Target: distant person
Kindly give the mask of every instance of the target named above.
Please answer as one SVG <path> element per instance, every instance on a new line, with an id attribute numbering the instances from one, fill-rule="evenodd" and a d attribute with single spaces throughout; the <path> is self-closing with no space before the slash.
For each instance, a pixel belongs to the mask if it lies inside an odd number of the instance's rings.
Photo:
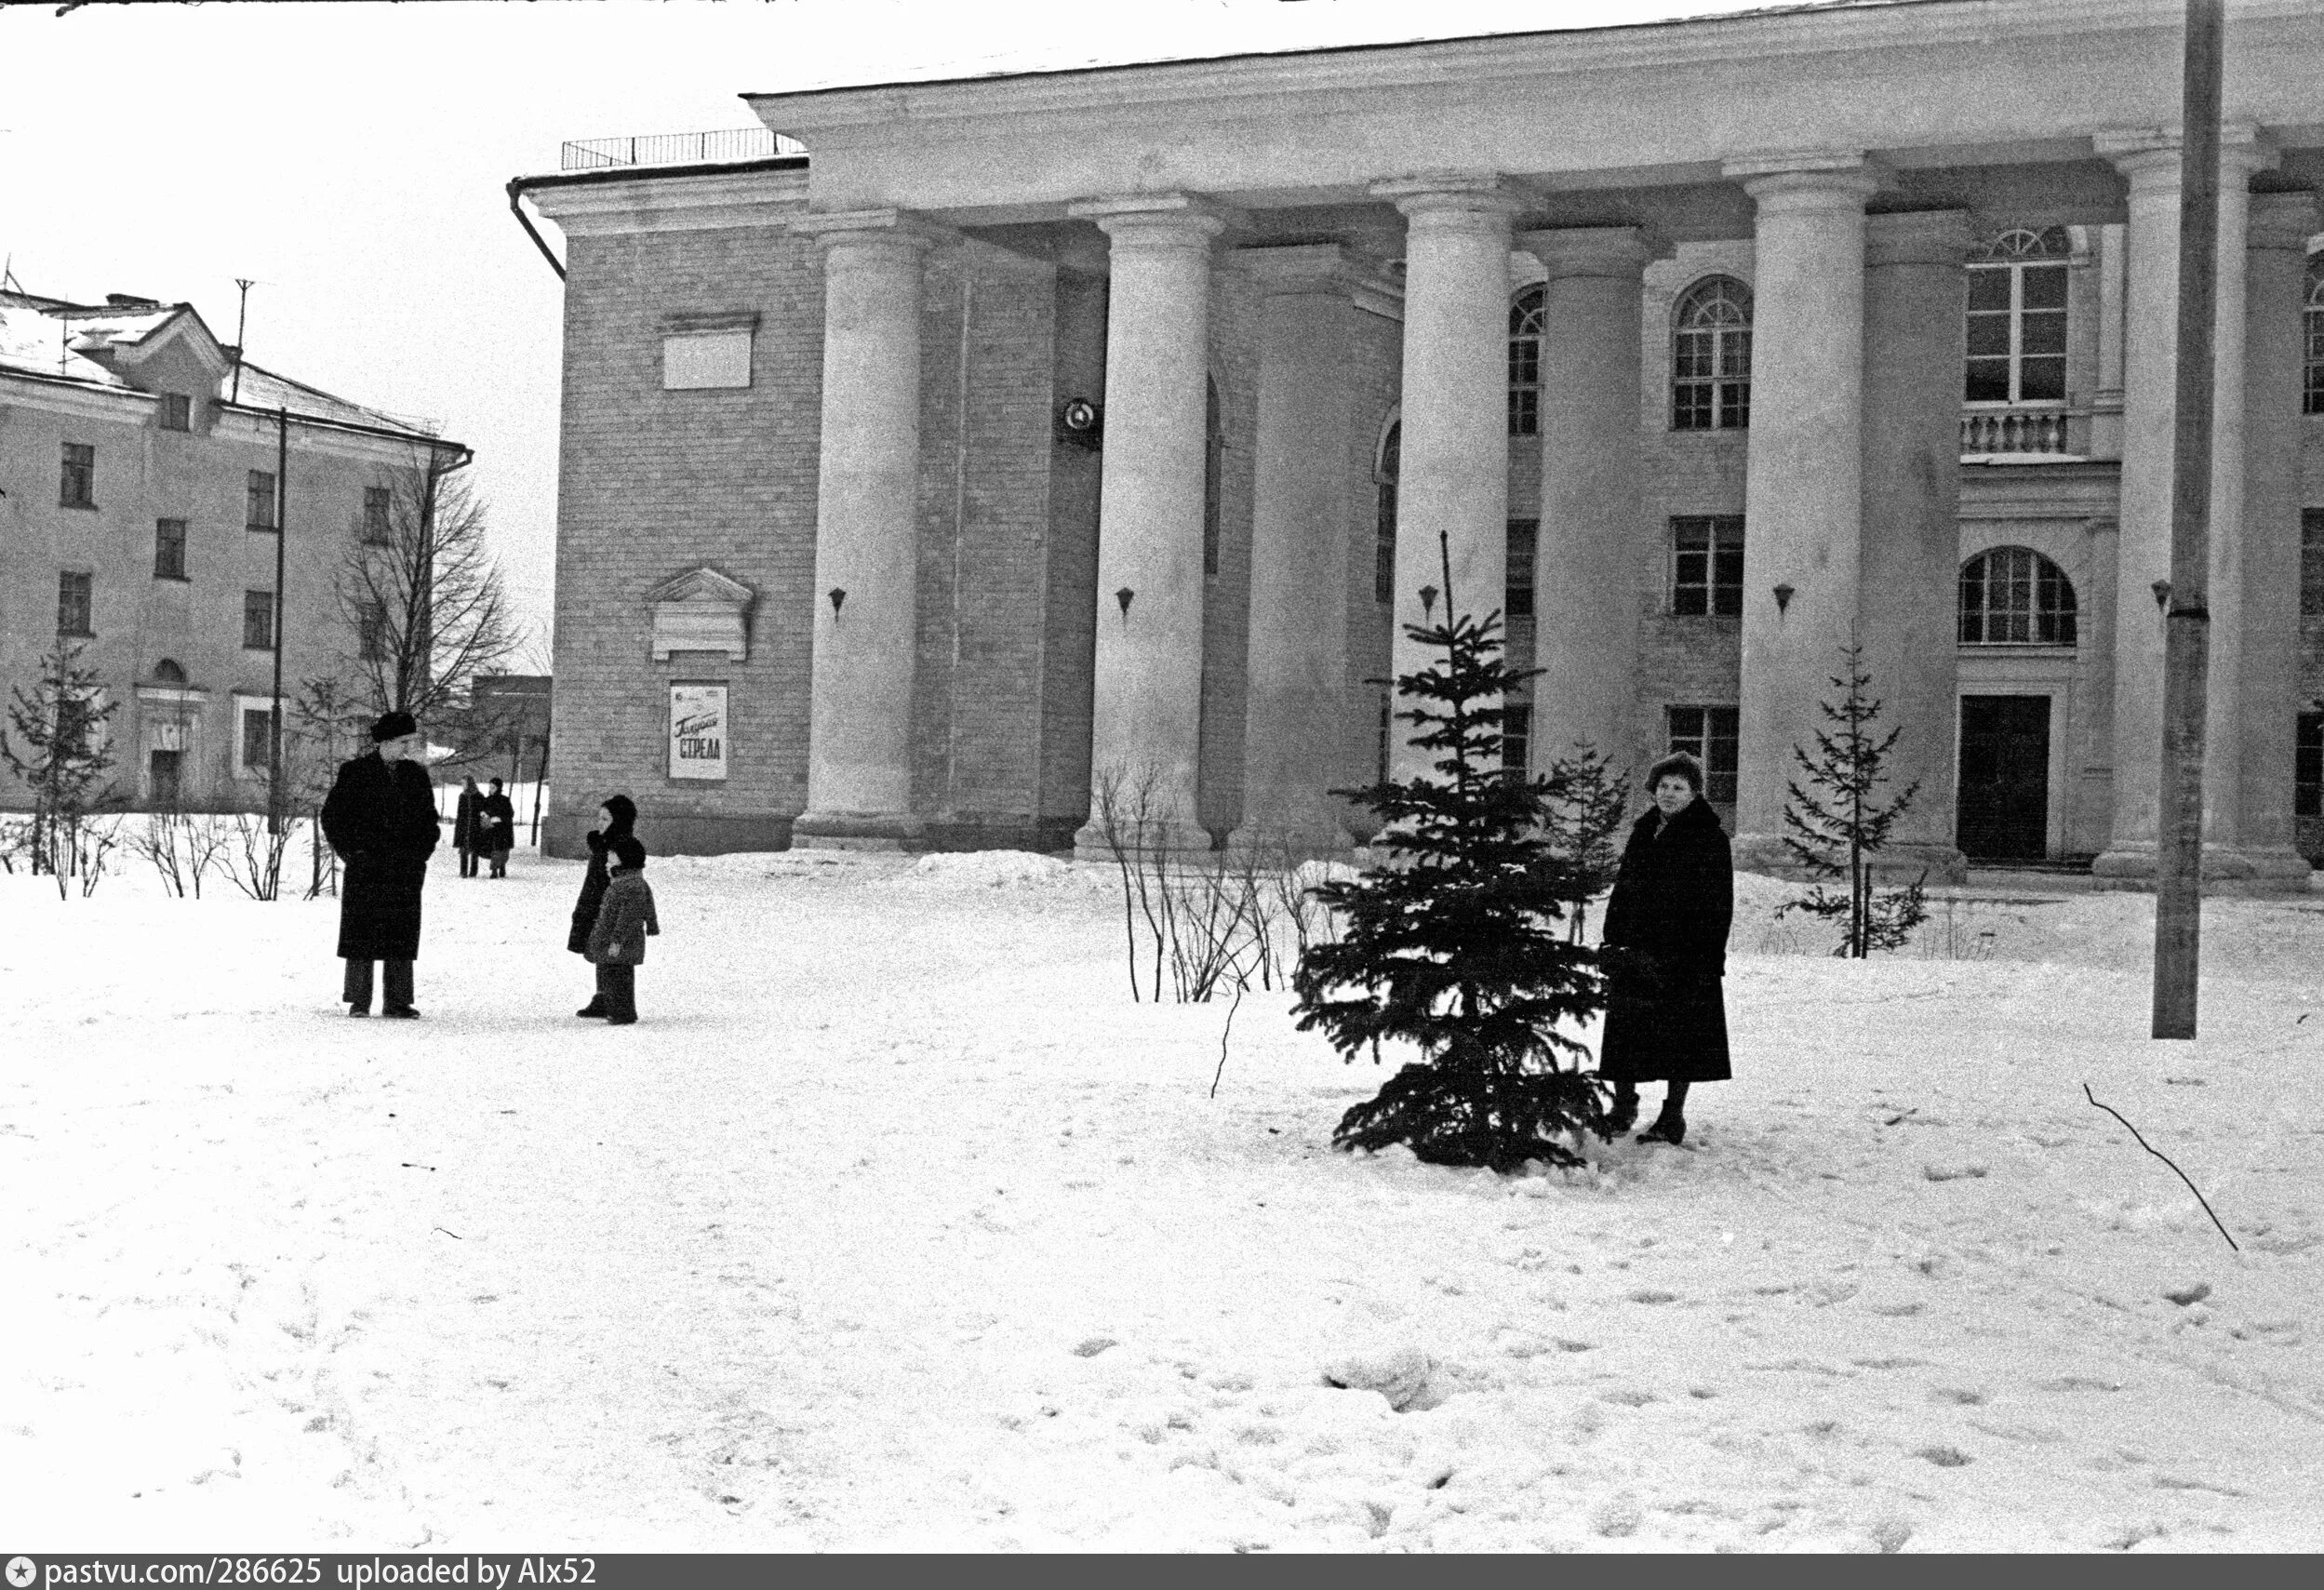
<path id="1" fill-rule="evenodd" d="M 569 952 L 587 957 L 590 939 L 608 880 L 608 850 L 612 840 L 632 835 L 636 817 L 635 804 L 624 795 L 610 795 L 598 809 L 598 827 L 587 834 L 584 840 L 590 851 L 590 861 L 572 915 L 568 945 Z M 576 1015 L 594 1019 L 608 1014 L 602 988 Z"/>
<path id="2" fill-rule="evenodd" d="M 320 814 L 324 835 L 345 865 L 337 954 L 346 961 L 342 996 L 353 1018 L 371 1014 L 374 961 L 384 963 L 383 1017 L 415 1020 L 413 969 L 421 933 L 421 896 L 429 857 L 439 841 L 439 821 L 432 780 L 417 760 L 424 745 L 411 715 L 394 711 L 380 717 L 371 728 L 372 751 L 341 764 Z"/>
<path id="3" fill-rule="evenodd" d="M 453 835 L 453 842 L 460 858 L 460 875 L 464 878 L 476 876 L 478 857 L 484 849 L 481 808 L 484 797 L 472 775 L 465 778 L 457 804 Z"/>
<path id="4" fill-rule="evenodd" d="M 1606 913 L 1602 935 L 1609 990 L 1597 1074 L 1617 1089 L 1611 1124 L 1623 1132 L 1636 1120 L 1638 1082 L 1663 1081 L 1668 1088 L 1659 1114 L 1638 1141 L 1679 1144 L 1687 1132 L 1684 1108 L 1691 1083 L 1731 1077 L 1722 982 L 1732 909 L 1732 868 L 1730 840 L 1703 795 L 1703 770 L 1694 758 L 1680 752 L 1653 764 L 1647 782 L 1654 805 L 1633 826 Z"/>
<path id="5" fill-rule="evenodd" d="M 484 798 L 479 810 L 485 824 L 485 842 L 482 848 L 489 859 L 491 878 L 506 877 L 507 860 L 514 845 L 514 810 L 511 800 L 503 792 L 502 781 L 496 778 L 490 781 L 489 792 Z"/>
<path id="6" fill-rule="evenodd" d="M 613 838 L 607 847 L 613 862 L 589 939 L 587 956 L 596 970 L 596 999 L 608 1025 L 633 1024 L 638 1020 L 635 1003 L 635 970 L 645 958 L 645 938 L 660 934 L 654 898 L 642 874 L 646 860 L 645 846 L 632 834 Z"/>

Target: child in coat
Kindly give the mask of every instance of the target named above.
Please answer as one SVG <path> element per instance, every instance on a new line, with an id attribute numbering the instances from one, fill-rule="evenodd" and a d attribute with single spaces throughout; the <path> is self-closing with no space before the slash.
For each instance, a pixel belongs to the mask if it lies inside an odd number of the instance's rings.
<path id="1" fill-rule="evenodd" d="M 635 969 L 645 957 L 645 938 L 660 934 L 653 895 L 642 875 L 646 858 L 644 844 L 626 833 L 612 839 L 608 848 L 614 865 L 609 869 L 607 886 L 587 942 L 586 957 L 595 968 L 598 1003 L 609 1026 L 635 1023 Z"/>

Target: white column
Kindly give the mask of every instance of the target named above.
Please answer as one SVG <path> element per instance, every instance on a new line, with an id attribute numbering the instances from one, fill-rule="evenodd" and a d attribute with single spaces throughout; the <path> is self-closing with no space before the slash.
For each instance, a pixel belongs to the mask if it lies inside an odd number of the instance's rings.
<path id="1" fill-rule="evenodd" d="M 2302 331 L 2306 241 L 2317 225 L 2317 203 L 2308 193 L 2251 194 L 2246 271 L 2245 396 L 2245 474 L 2242 547 L 2240 718 L 2232 727 L 2237 741 L 2237 852 L 2253 878 L 2304 889 L 2310 868 L 2293 848 L 2293 746 L 2299 707 Z"/>
<path id="2" fill-rule="evenodd" d="M 815 237 L 822 247 L 825 279 L 824 344 L 815 567 L 808 806 L 793 826 L 796 844 L 887 848 L 910 843 L 922 828 L 912 809 L 911 717 L 915 661 L 922 256 L 931 238 L 896 210 L 802 216 L 793 229 Z"/>
<path id="3" fill-rule="evenodd" d="M 1447 611 L 1445 562 L 1449 552 L 1451 605 L 1479 617 L 1503 606 L 1505 583 L 1508 447 L 1506 409 L 1511 218 L 1518 203 L 1491 175 L 1401 179 L 1373 185 L 1374 194 L 1394 199 L 1406 218 L 1399 505 L 1393 618 L 1392 671 L 1396 675 L 1425 670 L 1439 655 L 1407 638 L 1406 626 L 1425 622 L 1422 588 L 1436 590 L 1436 616 Z M 1409 778 L 1432 759 L 1411 749 L 1409 726 L 1398 723 L 1391 775 Z"/>
<path id="4" fill-rule="evenodd" d="M 2114 683 L 2113 810 L 2108 846 L 2093 863 L 2094 876 L 2142 883 L 2154 877 L 2159 791 L 2164 622 L 2155 586 L 2170 575 L 2176 416 L 2176 334 L 2181 154 L 2176 140 L 2144 134 L 2096 140 L 2129 179 L 2123 433 Z M 2242 678 L 2245 281 L 2250 176 L 2269 160 L 2247 129 L 2229 128 L 2223 152 L 2210 534 L 2211 583 L 2205 781 L 2206 873 L 2213 876 L 2249 876 L 2251 868 L 2236 858 L 2239 823 L 2237 747 Z"/>
<path id="5" fill-rule="evenodd" d="M 1205 594 L 1202 556 L 1212 239 L 1224 223 L 1183 195 L 1157 194 L 1075 204 L 1070 213 L 1095 220 L 1111 238 L 1092 739 L 1092 816 L 1076 835 L 1076 849 L 1089 856 L 1108 854 L 1100 798 L 1109 789 L 1146 812 L 1137 844 L 1171 849 L 1208 849 L 1210 841 L 1197 821 Z"/>
<path id="6" fill-rule="evenodd" d="M 1248 248 L 1240 256 L 1259 279 L 1264 296 L 1256 423 L 1245 757 L 1245 817 L 1234 842 L 1268 850 L 1284 844 L 1306 854 L 1336 854 L 1350 848 L 1342 801 L 1328 791 L 1360 782 L 1344 764 L 1347 737 L 1351 529 L 1359 483 L 1348 469 L 1354 413 L 1346 362 L 1356 314 L 1350 293 L 1368 280 L 1338 245 Z"/>
<path id="7" fill-rule="evenodd" d="M 1736 861 L 1746 869 L 1789 865 L 1782 818 L 1796 745 L 1812 748 L 1830 679 L 1843 671 L 1842 648 L 1855 638 L 1859 587 L 1865 199 L 1877 184 L 1860 157 L 1845 154 L 1729 163 L 1756 204 L 1751 412 L 1747 457 Z"/>
<path id="8" fill-rule="evenodd" d="M 1534 763 L 1544 768 L 1584 741 L 1619 764 L 1627 761 L 1635 742 L 1636 667 L 1640 608 L 1638 543 L 1642 533 L 1639 438 L 1642 270 L 1655 251 L 1636 227 L 1532 231 L 1516 239 L 1545 269 L 1541 410 L 1542 496 L 1536 569 L 1535 664 L 1545 671 L 1533 685 Z"/>
<path id="9" fill-rule="evenodd" d="M 1866 220 L 1859 628 L 1873 694 L 1883 702 L 1881 731 L 1900 730 L 1890 756 L 1887 799 L 1917 783 L 1917 795 L 1896 828 L 1886 868 L 1912 875 L 1926 867 L 1932 881 L 1957 881 L 1967 866 L 1957 846 L 1957 584 L 1959 557 L 1959 422 L 1965 347 L 1967 221 L 1960 210 L 1887 214 Z"/>

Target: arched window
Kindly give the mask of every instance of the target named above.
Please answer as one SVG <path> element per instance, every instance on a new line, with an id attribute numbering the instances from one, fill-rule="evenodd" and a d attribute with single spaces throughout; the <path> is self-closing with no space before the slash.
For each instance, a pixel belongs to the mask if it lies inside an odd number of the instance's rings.
<path id="1" fill-rule="evenodd" d="M 1697 284 L 1681 298 L 1674 316 L 1673 430 L 1742 429 L 1749 425 L 1751 290 L 1733 276 L 1713 276 Z"/>
<path id="2" fill-rule="evenodd" d="M 159 684 L 183 686 L 187 681 L 187 675 L 181 665 L 172 659 L 165 657 L 156 661 L 153 671 L 153 682 Z"/>
<path id="3" fill-rule="evenodd" d="M 1204 575 L 1216 576 L 1220 568 L 1222 457 L 1224 447 L 1221 402 L 1215 379 L 1207 380 L 1206 403 L 1206 445 L 1202 543 Z"/>
<path id="4" fill-rule="evenodd" d="M 2064 401 L 2069 237 L 2064 227 L 2006 229 L 1984 242 L 1969 263 L 1965 400 L 1970 403 L 2045 403 Z"/>
<path id="5" fill-rule="evenodd" d="M 2077 645 L 2077 601 L 2069 580 L 2053 561 L 2029 548 L 2010 546 L 1991 549 L 1968 560 L 1959 571 L 1958 637 L 1961 645 L 2034 645 L 2069 647 Z"/>
<path id="6" fill-rule="evenodd" d="M 2324 254 L 2309 256 L 2306 268 L 2304 321 L 2304 381 L 2303 414 L 2324 413 Z"/>
<path id="7" fill-rule="evenodd" d="M 1382 439 L 1375 469 L 1376 499 L 1374 593 L 1377 603 L 1385 604 L 1393 602 L 1396 566 L 1400 439 L 1400 421 L 1389 423 Z"/>
<path id="8" fill-rule="evenodd" d="M 1513 301 L 1510 311 L 1508 350 L 1508 434 L 1515 437 L 1539 434 L 1540 416 L 1542 341 L 1544 323 L 1544 289 L 1537 284 L 1522 290 Z"/>

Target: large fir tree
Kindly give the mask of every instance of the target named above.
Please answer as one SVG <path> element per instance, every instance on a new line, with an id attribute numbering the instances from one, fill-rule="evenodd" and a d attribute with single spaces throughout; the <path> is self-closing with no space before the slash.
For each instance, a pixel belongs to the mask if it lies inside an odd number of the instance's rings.
<path id="1" fill-rule="evenodd" d="M 1307 947 L 1293 976 L 1302 1031 L 1321 1027 L 1347 1061 L 1386 1040 L 1414 1043 L 1423 1058 L 1398 1070 L 1375 1097 L 1348 1110 L 1333 1135 L 1338 1147 L 1375 1149 L 1404 1142 L 1425 1162 L 1510 1169 L 1532 1159 L 1570 1166 L 1583 1162 L 1566 1142 L 1585 1129 L 1605 1135 L 1604 1104 L 1593 1076 L 1580 1069 L 1587 1051 L 1558 1027 L 1583 1021 L 1603 1005 L 1592 951 L 1568 942 L 1556 927 L 1578 888 L 1573 867 L 1546 834 L 1550 782 L 1503 766 L 1503 705 L 1512 688 L 1535 671 L 1512 670 L 1501 657 L 1501 615 L 1456 617 L 1448 594 L 1445 621 L 1408 627 L 1407 635 L 1439 653 L 1428 669 L 1398 677 L 1399 719 L 1420 729 L 1413 743 L 1436 755 L 1431 773 L 1344 792 L 1383 819 L 1371 865 L 1353 879 L 1323 885 L 1313 892 L 1344 922 L 1339 941 Z"/>
<path id="2" fill-rule="evenodd" d="M 115 761 L 106 726 L 119 705 L 106 697 L 100 674 L 81 664 L 83 647 L 77 642 L 61 642 L 40 661 L 41 674 L 32 692 L 15 687 L 7 715 L 13 733 L 0 732 L 0 760 L 29 790 L 33 798 L 31 846 L 34 871 L 56 875 L 61 897 L 64 877 L 78 870 L 85 820 L 113 799 L 113 789 L 105 776 Z"/>
<path id="3" fill-rule="evenodd" d="M 1877 732 L 1882 703 L 1869 694 L 1870 675 L 1863 667 L 1861 646 L 1841 648 L 1846 673 L 1829 679 L 1839 699 L 1818 703 L 1830 728 L 1818 731 L 1815 755 L 1795 745 L 1793 755 L 1810 787 L 1792 781 L 1783 815 L 1786 848 L 1818 879 L 1847 880 L 1845 895 L 1819 883 L 1807 898 L 1782 906 L 1838 922 L 1843 931 L 1833 955 L 1852 958 L 1901 948 L 1927 915 L 1924 893 L 1926 868 L 1910 885 L 1886 889 L 1875 889 L 1874 858 L 1889 845 L 1896 822 L 1910 809 L 1918 791 L 1917 781 L 1885 802 L 1876 793 L 1888 782 L 1887 760 L 1903 729 Z"/>

